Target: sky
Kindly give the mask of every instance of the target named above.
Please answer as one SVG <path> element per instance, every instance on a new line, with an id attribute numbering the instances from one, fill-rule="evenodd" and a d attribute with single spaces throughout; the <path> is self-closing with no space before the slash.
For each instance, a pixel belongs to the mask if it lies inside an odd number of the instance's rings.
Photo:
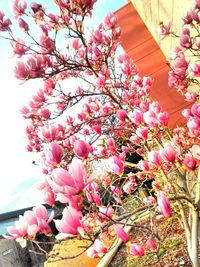
<path id="1" fill-rule="evenodd" d="M 37 81 L 32 82 L 28 82 L 22 85 L 19 81 L 15 79 L 13 73 L 14 59 L 12 56 L 12 52 L 7 41 L 0 39 L 0 121 L 1 125 L 0 130 L 0 214 L 9 211 L 31 206 L 40 203 L 42 200 L 42 194 L 37 190 L 35 186 L 42 178 L 42 174 L 40 168 L 32 164 L 32 161 L 38 156 L 34 154 L 26 152 L 25 148 L 26 144 L 25 128 L 26 122 L 21 116 L 19 110 L 22 105 L 26 105 L 33 92 L 37 91 L 39 84 Z M 94 7 L 93 20 L 92 26 L 99 23 L 106 14 L 111 11 L 113 12 L 125 4 L 126 4 L 127 0 L 98 0 Z M 7 14 L 10 18 L 12 15 L 10 8 L 9 1 L 3 0 L 5 1 L 0 1 L 0 10 Z M 51 10 L 51 4 L 54 0 L 46 0 L 38 1 L 43 4 L 47 3 Z M 28 1 L 29 3 L 33 1 Z"/>

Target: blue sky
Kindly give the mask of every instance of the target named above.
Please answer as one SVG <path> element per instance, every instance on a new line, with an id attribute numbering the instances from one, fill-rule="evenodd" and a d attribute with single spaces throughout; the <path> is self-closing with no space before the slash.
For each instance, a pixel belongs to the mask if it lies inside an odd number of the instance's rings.
<path id="1" fill-rule="evenodd" d="M 41 180 L 42 176 L 40 168 L 32 164 L 32 160 L 37 156 L 30 153 L 26 152 L 25 147 L 26 143 L 26 139 L 24 131 L 25 123 L 19 113 L 19 108 L 27 102 L 33 92 L 38 89 L 39 83 L 34 81 L 34 84 L 29 82 L 22 85 L 13 77 L 13 66 L 14 64 L 11 51 L 7 41 L 0 39 L 0 88 L 1 92 L 0 103 L 0 120 L 1 124 L 0 133 L 0 180 L 1 184 L 0 189 L 0 214 L 12 210 L 27 207 L 41 201 L 42 197 L 36 190 L 34 186 L 36 184 Z M 93 22 L 92 25 L 99 23 L 108 12 L 116 10 L 128 2 L 125 0 L 98 0 L 94 8 Z M 9 1 L 2 0 L 4 1 L 0 1 L 0 10 L 7 14 L 11 17 L 12 14 L 10 10 Z M 52 6 L 49 3 L 53 3 L 53 0 L 46 0 L 37 1 L 45 5 L 48 2 L 49 10 L 50 12 Z M 33 1 L 28 1 L 29 3 Z"/>

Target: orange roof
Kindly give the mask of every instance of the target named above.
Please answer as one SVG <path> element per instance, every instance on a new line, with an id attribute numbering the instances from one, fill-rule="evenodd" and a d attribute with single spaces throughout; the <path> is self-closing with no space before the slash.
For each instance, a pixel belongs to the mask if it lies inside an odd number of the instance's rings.
<path id="1" fill-rule="evenodd" d="M 139 69 L 139 74 L 142 76 L 151 76 L 154 80 L 154 84 L 150 94 L 153 100 L 159 101 L 163 108 L 163 110 L 168 111 L 170 114 L 169 128 L 173 128 L 177 125 L 185 125 L 185 120 L 181 113 L 182 109 L 187 107 L 190 105 L 185 101 L 183 96 L 174 89 L 168 87 L 168 77 L 169 67 L 166 63 L 165 57 L 160 48 L 150 33 L 131 2 L 130 2 L 115 12 L 118 19 L 118 23 L 121 28 L 122 32 L 121 39 L 121 44 L 124 49 L 130 56 Z"/>

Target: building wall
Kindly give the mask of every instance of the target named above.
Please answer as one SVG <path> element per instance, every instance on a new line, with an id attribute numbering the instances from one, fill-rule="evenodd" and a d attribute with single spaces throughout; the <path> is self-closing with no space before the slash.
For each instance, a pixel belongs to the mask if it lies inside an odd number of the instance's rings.
<path id="1" fill-rule="evenodd" d="M 161 41 L 158 36 L 157 31 L 160 22 L 167 24 L 171 20 L 173 24 L 173 30 L 180 33 L 181 23 L 181 17 L 186 14 L 187 10 L 193 6 L 194 0 L 131 0 L 132 3 L 137 11 L 149 30 L 156 41 L 162 50 L 166 57 L 170 57 L 169 56 L 170 49 L 174 47 L 177 42 L 176 38 L 166 38 Z"/>
<path id="2" fill-rule="evenodd" d="M 152 99 L 159 101 L 164 110 L 169 112 L 170 116 L 169 127 L 172 128 L 176 127 L 176 125 L 185 125 L 186 122 L 184 118 L 181 113 L 181 111 L 189 106 L 188 102 L 184 101 L 184 97 L 174 89 L 168 87 L 168 73 L 170 69 L 167 64 L 166 59 L 159 46 L 154 39 L 152 35 L 132 3 L 128 2 L 127 4 L 115 12 L 118 20 L 118 24 L 121 28 L 122 32 L 121 37 L 121 44 L 125 51 L 131 57 L 138 68 L 140 76 L 151 76 L 154 80 L 150 93 Z M 140 3 L 147 0 L 141 0 Z"/>

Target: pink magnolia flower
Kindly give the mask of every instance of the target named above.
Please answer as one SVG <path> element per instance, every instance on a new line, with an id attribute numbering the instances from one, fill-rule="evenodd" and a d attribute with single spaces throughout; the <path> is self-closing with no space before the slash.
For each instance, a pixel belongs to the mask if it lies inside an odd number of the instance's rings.
<path id="1" fill-rule="evenodd" d="M 138 72 L 136 67 L 133 63 L 132 60 L 129 55 L 125 54 L 123 54 L 118 56 L 118 60 L 120 64 L 120 68 L 122 72 L 126 75 L 132 75 L 130 74 L 134 75 L 138 73 L 136 72 Z"/>
<path id="2" fill-rule="evenodd" d="M 162 213 L 165 218 L 168 218 L 172 216 L 172 213 L 169 200 L 168 199 L 161 190 L 160 192 L 159 190 L 157 200 L 158 204 L 158 208 L 161 213 Z"/>
<path id="3" fill-rule="evenodd" d="M 71 45 L 72 49 L 76 50 L 75 51 L 81 48 L 81 44 L 79 38 L 75 38 L 73 39 L 72 40 L 72 41 Z"/>
<path id="4" fill-rule="evenodd" d="M 87 159 L 89 154 L 90 153 L 92 149 L 90 145 L 84 141 L 79 139 L 77 140 L 73 143 L 74 153 L 79 157 L 82 159 Z"/>
<path id="5" fill-rule="evenodd" d="M 56 236 L 56 239 L 63 239 L 69 237 L 75 236 L 81 233 L 82 235 L 83 231 L 81 220 L 83 216 L 81 212 L 74 209 L 70 207 L 68 207 L 63 210 L 63 216 L 61 220 L 54 220 L 55 222 L 56 227 L 60 233 Z"/>
<path id="6" fill-rule="evenodd" d="M 33 208 L 33 212 L 35 215 L 36 216 L 39 229 L 39 232 L 45 234 L 47 234 L 51 232 L 51 228 L 50 228 L 49 224 L 53 219 L 54 215 L 53 211 L 51 214 L 49 218 L 47 219 L 48 214 L 47 213 L 47 209 L 42 205 L 38 206 L 37 206 Z"/>
<path id="7" fill-rule="evenodd" d="M 138 166 L 141 170 L 148 171 L 149 171 L 149 163 L 147 161 L 141 160 L 138 162 Z"/>
<path id="8" fill-rule="evenodd" d="M 161 186 L 160 185 L 157 181 L 153 181 L 152 183 L 152 187 L 155 191 L 160 190 Z"/>
<path id="9" fill-rule="evenodd" d="M 86 176 L 86 171 L 84 166 L 82 162 L 78 159 L 74 158 L 71 163 L 69 167 L 69 171 L 66 170 L 62 168 L 57 168 L 53 170 L 52 175 L 52 180 L 48 181 L 51 185 L 57 192 L 64 193 L 68 195 L 75 195 L 82 191 L 85 187 L 87 185 Z"/>
<path id="10" fill-rule="evenodd" d="M 163 39 L 168 35 L 170 34 L 172 23 L 170 22 L 166 25 L 165 25 L 161 22 L 158 29 L 157 28 L 157 32 L 160 38 Z"/>
<path id="11" fill-rule="evenodd" d="M 200 41 L 198 40 L 197 39 L 194 43 L 194 44 L 196 47 L 196 48 L 200 49 Z"/>
<path id="12" fill-rule="evenodd" d="M 132 243 L 130 246 L 130 254 L 132 254 L 132 255 L 140 257 L 144 256 L 145 252 L 145 250 L 143 246 L 141 244 L 137 243 Z"/>
<path id="13" fill-rule="evenodd" d="M 49 95 L 48 96 L 52 95 L 53 91 L 53 88 L 54 90 L 56 84 L 55 77 L 52 77 L 44 81 L 44 91 L 45 95 Z"/>
<path id="14" fill-rule="evenodd" d="M 140 141 L 140 137 L 135 134 L 134 134 L 130 137 L 130 141 L 134 144 L 136 144 L 140 143 L 141 139 Z"/>
<path id="15" fill-rule="evenodd" d="M 35 2 L 31 2 L 30 6 L 34 13 L 36 13 L 42 9 L 42 8 L 41 4 L 39 4 Z"/>
<path id="16" fill-rule="evenodd" d="M 44 189 L 43 192 L 43 199 L 45 202 L 46 203 L 50 206 L 53 206 L 55 204 L 56 198 L 55 193 L 50 189 Z"/>
<path id="17" fill-rule="evenodd" d="M 180 45 L 185 48 L 188 49 L 192 47 L 192 40 L 190 36 L 190 32 L 188 31 L 185 32 L 184 30 L 181 34 L 179 41 L 180 41 Z"/>
<path id="18" fill-rule="evenodd" d="M 195 0 L 195 8 L 199 10 L 200 10 L 200 0 Z"/>
<path id="19" fill-rule="evenodd" d="M 108 140 L 106 141 L 108 146 L 113 147 L 115 147 L 115 140 L 112 138 L 108 138 L 110 139 L 106 139 Z"/>
<path id="20" fill-rule="evenodd" d="M 4 13 L 0 11 L 0 31 L 7 31 L 11 32 L 10 25 L 12 25 L 12 23 L 10 19 L 6 17 Z"/>
<path id="21" fill-rule="evenodd" d="M 153 85 L 154 79 L 153 78 L 148 76 L 144 76 L 142 80 L 142 84 L 143 86 L 147 86 L 151 87 Z"/>
<path id="22" fill-rule="evenodd" d="M 134 188 L 135 186 L 135 181 L 130 181 L 132 180 L 128 181 L 123 185 L 123 191 L 128 194 L 130 194 Z"/>
<path id="23" fill-rule="evenodd" d="M 183 161 L 183 165 L 184 165 L 186 169 L 191 170 L 195 170 L 197 166 L 197 160 L 193 157 L 189 155 L 186 155 Z"/>
<path id="24" fill-rule="evenodd" d="M 183 54 L 183 49 L 178 47 L 177 47 L 175 51 L 173 52 L 171 58 L 172 56 L 173 64 L 173 68 L 175 68 L 176 74 L 179 70 L 180 71 L 184 73 L 186 70 L 188 66 L 188 60 L 187 62 L 184 52 Z"/>
<path id="25" fill-rule="evenodd" d="M 11 43 L 11 44 L 13 51 L 14 55 L 17 55 L 15 56 L 20 57 L 24 55 L 29 49 L 29 48 L 25 46 L 25 42 L 22 40 L 18 38 L 17 41 L 12 40 Z"/>
<path id="26" fill-rule="evenodd" d="M 27 234 L 28 225 L 26 221 L 23 216 L 19 216 L 19 219 L 16 223 L 15 221 L 15 226 L 9 226 L 7 229 L 7 233 L 8 231 L 9 236 L 5 235 L 4 237 L 7 239 L 16 239 L 25 237 Z"/>
<path id="27" fill-rule="evenodd" d="M 46 108 L 47 107 L 43 107 L 43 103 L 44 104 L 46 100 L 46 98 L 44 90 L 40 89 L 39 89 L 37 93 L 37 94 L 32 96 L 33 108 L 38 108 L 42 107 L 42 108 Z"/>
<path id="28" fill-rule="evenodd" d="M 122 204 L 122 200 L 121 199 L 122 195 L 122 191 L 119 187 L 111 185 L 110 187 L 112 192 L 113 192 L 113 195 L 112 195 L 114 199 L 115 199 L 117 203 Z"/>
<path id="29" fill-rule="evenodd" d="M 182 17 L 182 20 L 184 24 L 190 24 L 194 21 L 193 20 L 197 22 L 198 24 L 199 22 L 199 18 L 198 14 L 195 10 L 191 9 L 189 10 L 188 10 L 186 15 Z"/>
<path id="30" fill-rule="evenodd" d="M 138 128 L 137 128 L 136 132 L 137 136 L 141 138 L 142 139 L 146 140 L 148 137 L 148 131 L 149 133 L 148 128 L 144 127 L 140 127 Z"/>
<path id="31" fill-rule="evenodd" d="M 169 87 L 175 87 L 179 85 L 179 80 L 175 73 L 172 71 L 169 72 L 168 83 Z"/>
<path id="32" fill-rule="evenodd" d="M 102 58 L 103 55 L 98 48 L 98 44 L 96 43 L 91 46 L 91 51 L 92 59 L 95 60 L 100 60 L 98 59 Z"/>
<path id="33" fill-rule="evenodd" d="M 200 129 L 200 119 L 195 116 L 194 117 L 190 117 L 187 123 L 188 128 L 192 130 L 196 130 L 199 131 Z"/>
<path id="34" fill-rule="evenodd" d="M 195 116 L 200 119 L 200 104 L 198 103 L 196 103 L 192 105 L 191 109 L 191 113 Z"/>
<path id="35" fill-rule="evenodd" d="M 46 34 L 43 34 L 40 36 L 39 43 L 40 44 L 43 51 L 45 52 L 49 51 L 47 52 L 53 52 L 55 49 L 55 41 Z"/>
<path id="36" fill-rule="evenodd" d="M 131 115 L 131 118 L 134 124 L 135 123 L 136 125 L 140 125 L 143 121 L 143 116 L 141 112 L 136 110 L 134 110 Z"/>
<path id="37" fill-rule="evenodd" d="M 194 92 L 186 92 L 185 95 L 185 100 L 189 102 L 195 102 L 197 99 L 197 94 Z"/>
<path id="38" fill-rule="evenodd" d="M 195 159 L 200 160 L 200 146 L 198 145 L 193 145 L 191 149 L 191 151 L 192 155 Z"/>
<path id="39" fill-rule="evenodd" d="M 42 108 L 40 111 L 40 116 L 45 119 L 47 120 L 48 119 L 51 117 L 51 111 L 50 110 L 46 108 Z"/>
<path id="40" fill-rule="evenodd" d="M 91 127 L 94 132 L 98 134 L 101 134 L 102 132 L 101 126 L 99 125 L 94 125 Z"/>
<path id="41" fill-rule="evenodd" d="M 157 114 L 161 112 L 162 110 L 162 108 L 159 102 L 157 101 L 153 101 L 153 102 L 149 104 L 149 110 L 153 111 L 156 115 Z"/>
<path id="42" fill-rule="evenodd" d="M 191 110 L 189 109 L 185 109 L 182 111 L 182 114 L 188 121 L 192 115 Z"/>
<path id="43" fill-rule="evenodd" d="M 60 163 L 64 154 L 64 150 L 63 149 L 58 143 L 54 141 L 54 142 L 47 144 L 44 147 L 44 155 L 46 162 L 46 164 L 48 164 L 52 166 L 55 166 Z"/>
<path id="44" fill-rule="evenodd" d="M 112 160 L 109 166 L 109 167 L 113 173 L 115 173 L 117 175 L 121 175 L 123 173 L 124 169 L 124 164 L 120 159 L 118 156 L 114 156 L 113 155 Z"/>
<path id="45" fill-rule="evenodd" d="M 149 249 L 153 251 L 157 249 L 158 245 L 157 247 L 157 242 L 156 241 L 152 239 L 148 239 L 146 242 L 146 244 L 148 248 Z"/>
<path id="46" fill-rule="evenodd" d="M 97 30 L 93 32 L 92 37 L 92 41 L 98 45 L 103 43 L 104 36 L 101 31 Z"/>
<path id="47" fill-rule="evenodd" d="M 116 114 L 117 119 L 123 121 L 125 121 L 127 116 L 126 111 L 122 109 L 120 110 L 118 110 Z"/>
<path id="48" fill-rule="evenodd" d="M 13 5 L 13 11 L 16 19 L 24 14 L 27 7 L 27 2 L 22 0 L 14 0 Z"/>
<path id="49" fill-rule="evenodd" d="M 120 225 L 114 225 L 114 229 L 118 237 L 125 243 L 129 241 L 129 236 Z"/>
<path id="50" fill-rule="evenodd" d="M 33 118 L 33 112 L 32 114 L 31 109 L 27 108 L 29 107 L 23 106 L 20 108 L 20 111 L 23 116 L 23 118 L 27 118 L 25 119 L 29 118 Z"/>
<path id="51" fill-rule="evenodd" d="M 110 206 L 109 207 L 101 206 L 99 208 L 99 212 L 98 214 L 100 218 L 107 219 L 112 218 L 114 213 L 114 209 Z"/>
<path id="52" fill-rule="evenodd" d="M 29 70 L 28 69 L 26 64 L 22 62 L 19 61 L 18 60 L 14 69 L 14 73 L 16 78 L 20 80 L 23 80 L 24 81 L 30 78 Z"/>
<path id="53" fill-rule="evenodd" d="M 103 88 L 105 84 L 105 78 L 99 77 L 97 77 L 96 80 L 96 84 L 97 84 L 99 89 Z"/>
<path id="54" fill-rule="evenodd" d="M 146 205 L 151 205 L 155 204 L 156 200 L 153 196 L 147 196 L 149 197 L 145 197 L 144 200 L 143 200 Z"/>
<path id="55" fill-rule="evenodd" d="M 9 236 L 5 236 L 6 238 L 11 239 L 15 239 L 17 240 L 24 237 L 33 238 L 35 237 L 37 233 L 40 233 L 47 234 L 51 232 L 51 228 L 50 228 L 49 224 L 52 220 L 54 216 L 53 211 L 51 214 L 48 220 L 47 217 L 47 211 L 45 207 L 41 205 L 35 207 L 31 210 L 27 211 L 25 211 L 24 215 L 19 217 L 19 221 L 15 222 L 15 226 L 8 227 L 7 231 L 11 235 Z"/>
<path id="56" fill-rule="evenodd" d="M 86 195 L 89 202 L 94 203 L 97 205 L 95 206 L 100 206 L 101 204 L 101 199 L 99 193 L 95 191 L 96 192 L 90 192 L 86 191 Z"/>
<path id="57" fill-rule="evenodd" d="M 40 129 L 39 136 L 42 140 L 43 141 L 47 143 L 54 141 L 59 141 L 63 139 L 64 138 L 65 130 L 64 126 L 63 126 L 60 124 L 55 125 L 55 124 L 53 125 L 48 125 L 44 126 Z"/>
<path id="58" fill-rule="evenodd" d="M 18 20 L 18 24 L 20 28 L 21 29 L 26 32 L 30 31 L 29 30 L 29 25 L 28 24 L 24 19 L 20 18 Z"/>
<path id="59" fill-rule="evenodd" d="M 48 216 L 47 209 L 42 205 L 38 205 L 40 206 L 37 206 L 32 209 L 37 219 L 38 226 L 39 228 L 39 232 L 45 234 L 49 234 L 51 231 L 51 227 L 50 229 L 49 223 L 53 220 L 54 216 L 54 212 L 51 213 L 48 219 Z"/>
<path id="60" fill-rule="evenodd" d="M 94 243 L 87 251 L 87 253 L 88 257 L 93 258 L 102 257 L 107 251 L 107 249 L 104 244 L 102 240 L 96 239 Z"/>
<path id="61" fill-rule="evenodd" d="M 197 77 L 200 77 L 200 65 L 196 63 L 190 63 L 188 67 L 189 75 Z"/>
<path id="62" fill-rule="evenodd" d="M 29 57 L 28 57 L 26 62 L 29 69 L 30 75 L 30 77 L 34 78 L 39 77 L 43 77 L 47 67 L 51 66 L 51 64 L 49 56 L 40 54 L 41 55 L 35 54 L 33 54 Z"/>
<path id="63" fill-rule="evenodd" d="M 200 119 L 197 117 L 190 117 L 187 122 L 187 127 L 188 127 L 190 132 L 192 136 L 194 136 L 198 137 L 200 133 Z"/>
<path id="64" fill-rule="evenodd" d="M 105 30 L 109 30 L 115 27 L 117 22 L 116 16 L 112 13 L 110 13 L 112 12 L 108 13 L 104 19 L 104 26 Z"/>
<path id="65" fill-rule="evenodd" d="M 100 177 L 102 183 L 105 187 L 109 185 L 110 185 L 111 181 L 111 178 L 108 176 L 106 175 L 104 175 Z"/>
<path id="66" fill-rule="evenodd" d="M 160 125 L 165 126 L 167 126 L 169 119 L 169 113 L 167 112 L 160 112 L 157 117 L 160 124 Z"/>
<path id="67" fill-rule="evenodd" d="M 176 158 L 177 153 L 173 146 L 169 143 L 165 143 L 167 144 L 164 144 L 164 148 L 160 150 L 160 154 L 163 159 L 167 162 L 173 162 L 177 159 Z"/>
<path id="68" fill-rule="evenodd" d="M 159 152 L 157 151 L 152 151 L 148 152 L 148 161 L 152 164 L 158 166 L 160 166 L 162 163 L 162 159 Z"/>
<path id="69" fill-rule="evenodd" d="M 156 127 L 158 125 L 158 121 L 156 113 L 152 110 L 149 110 L 147 111 L 143 114 L 144 122 L 151 127 Z"/>

